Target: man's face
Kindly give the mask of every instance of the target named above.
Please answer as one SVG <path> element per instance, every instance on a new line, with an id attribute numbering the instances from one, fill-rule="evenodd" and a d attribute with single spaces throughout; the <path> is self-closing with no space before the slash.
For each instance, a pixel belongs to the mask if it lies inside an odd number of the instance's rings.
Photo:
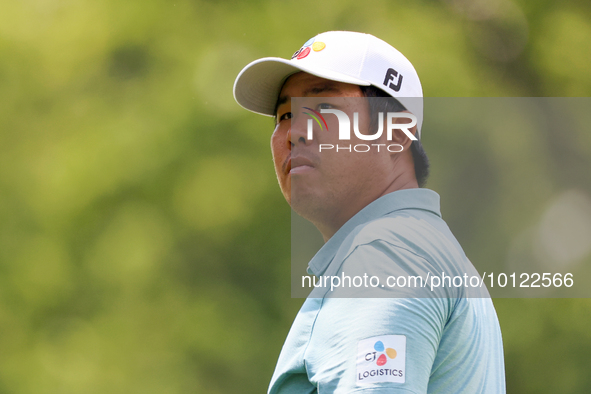
<path id="1" fill-rule="evenodd" d="M 296 212 L 313 222 L 329 220 L 340 215 L 350 216 L 380 196 L 391 181 L 393 164 L 390 153 L 383 151 L 358 152 L 334 149 L 319 151 L 320 144 L 328 144 L 344 146 L 367 143 L 356 138 L 353 134 L 350 141 L 338 141 L 338 118 L 331 114 L 324 115 L 329 130 L 322 130 L 315 125 L 312 141 L 307 139 L 307 120 L 311 118 L 303 113 L 303 107 L 311 108 L 318 112 L 322 109 L 335 109 L 345 112 L 353 122 L 353 112 L 359 113 L 359 128 L 362 133 L 369 134 L 369 110 L 359 86 L 324 79 L 300 71 L 288 78 L 280 93 L 276 115 L 277 123 L 271 139 L 271 145 L 276 173 L 284 197 Z M 296 97 L 303 97 L 298 102 L 299 109 L 294 107 L 291 99 Z M 371 143 L 385 143 L 386 141 L 376 140 Z"/>

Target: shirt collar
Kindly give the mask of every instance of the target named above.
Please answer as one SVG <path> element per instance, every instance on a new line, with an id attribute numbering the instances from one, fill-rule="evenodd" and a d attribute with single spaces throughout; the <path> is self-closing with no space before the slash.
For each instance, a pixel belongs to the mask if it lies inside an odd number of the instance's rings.
<path id="1" fill-rule="evenodd" d="M 440 196 L 432 190 L 419 188 L 399 190 L 382 196 L 365 207 L 345 223 L 323 246 L 316 254 L 309 263 L 308 268 L 308 273 L 320 276 L 324 274 L 339 248 L 348 235 L 358 226 L 399 210 L 410 209 L 418 209 L 430 211 L 441 218 L 440 207 Z"/>

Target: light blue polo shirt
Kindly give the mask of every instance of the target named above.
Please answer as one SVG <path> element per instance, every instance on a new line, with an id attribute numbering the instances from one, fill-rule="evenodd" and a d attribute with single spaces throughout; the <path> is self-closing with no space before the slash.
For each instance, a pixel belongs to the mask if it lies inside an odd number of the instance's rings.
<path id="1" fill-rule="evenodd" d="M 305 301 L 294 322 L 283 347 L 269 389 L 269 393 L 380 393 L 494 394 L 505 393 L 505 381 L 502 339 L 496 312 L 485 288 L 476 293 L 464 286 L 439 288 L 433 291 L 428 287 L 356 286 L 345 288 L 316 287 Z M 438 194 L 428 189 L 408 189 L 393 192 L 374 201 L 349 220 L 321 249 L 309 263 L 308 271 L 318 277 L 337 276 L 343 278 L 367 275 L 379 278 L 382 284 L 387 277 L 424 277 L 444 273 L 449 276 L 471 277 L 478 274 L 441 217 Z"/>

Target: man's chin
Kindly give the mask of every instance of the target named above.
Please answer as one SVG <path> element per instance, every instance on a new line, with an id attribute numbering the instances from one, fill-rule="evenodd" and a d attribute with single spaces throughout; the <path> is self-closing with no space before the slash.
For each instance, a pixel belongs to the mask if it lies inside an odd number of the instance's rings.
<path id="1" fill-rule="evenodd" d="M 314 214 L 315 200 L 313 195 L 302 193 L 293 193 L 293 191 L 289 197 L 288 202 L 294 212 L 295 212 L 299 215 L 309 220 Z"/>

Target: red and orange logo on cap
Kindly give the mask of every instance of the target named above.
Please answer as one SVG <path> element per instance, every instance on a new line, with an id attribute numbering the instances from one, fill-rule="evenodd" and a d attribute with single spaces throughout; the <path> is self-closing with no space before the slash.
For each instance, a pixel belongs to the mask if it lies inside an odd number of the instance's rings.
<path id="1" fill-rule="evenodd" d="M 302 59 L 309 55 L 312 50 L 316 52 L 322 51 L 326 46 L 325 42 L 315 41 L 317 39 L 314 37 L 307 41 L 299 50 L 295 52 L 291 58 L 292 59 L 296 58 L 297 59 Z"/>

